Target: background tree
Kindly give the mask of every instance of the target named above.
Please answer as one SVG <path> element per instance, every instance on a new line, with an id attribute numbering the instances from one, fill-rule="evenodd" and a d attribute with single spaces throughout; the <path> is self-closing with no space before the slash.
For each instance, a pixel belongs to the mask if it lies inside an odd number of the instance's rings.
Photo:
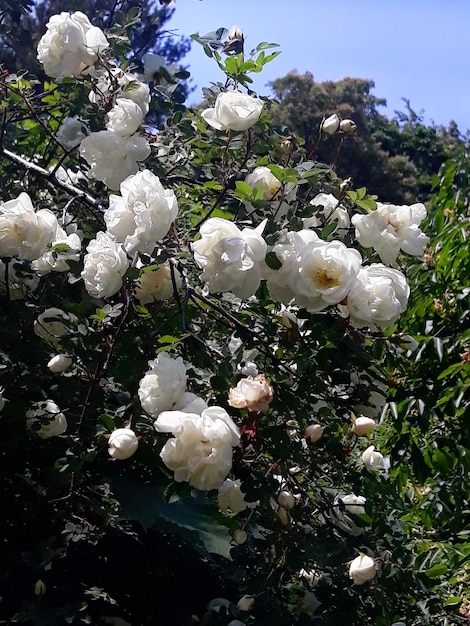
<path id="1" fill-rule="evenodd" d="M 421 116 L 413 111 L 407 101 L 406 111 L 390 121 L 379 109 L 387 102 L 371 94 L 374 84 L 372 80 L 352 78 L 345 78 L 339 81 L 315 82 L 310 71 L 303 75 L 294 72 L 272 82 L 271 86 L 280 105 L 273 110 L 274 119 L 303 138 L 307 150 L 316 143 L 322 117 L 337 113 L 341 119 L 351 119 L 357 124 L 357 132 L 354 137 L 346 137 L 337 157 L 338 137 L 332 138 L 319 144 L 316 154 L 319 160 L 335 164 L 335 169 L 341 177 L 351 176 L 356 186 L 367 186 L 368 191 L 389 202 L 411 202 L 428 198 L 431 187 L 431 179 L 437 172 L 442 163 L 451 156 L 456 145 L 463 142 L 454 123 L 447 130 L 442 127 L 426 126 Z"/>

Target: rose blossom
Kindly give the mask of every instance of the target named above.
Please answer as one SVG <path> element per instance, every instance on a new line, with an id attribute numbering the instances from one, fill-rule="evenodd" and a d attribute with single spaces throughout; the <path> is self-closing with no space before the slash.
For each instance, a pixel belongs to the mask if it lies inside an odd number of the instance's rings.
<path id="1" fill-rule="evenodd" d="M 101 298 L 109 297 L 118 292 L 122 285 L 123 281 L 123 277 L 129 266 L 129 261 L 122 247 L 114 241 L 108 233 L 102 232 L 98 232 L 95 239 L 90 241 L 87 247 L 87 253 L 84 258 L 84 268 L 81 275 L 85 283 L 85 287 L 87 291 L 92 297 Z"/>
<path id="2" fill-rule="evenodd" d="M 400 250 L 414 256 L 421 256 L 430 239 L 420 230 L 419 225 L 426 215 L 426 209 L 424 204 L 419 203 L 408 206 L 385 205 L 377 202 L 377 209 L 364 215 L 354 215 L 351 221 L 356 228 L 356 238 L 363 247 L 373 247 L 380 257 L 383 263 L 389 265 L 394 263 Z"/>
<path id="3" fill-rule="evenodd" d="M 32 261 L 41 256 L 54 239 L 57 227 L 57 218 L 48 208 L 35 211 L 28 193 L 21 192 L 18 198 L 0 204 L 0 257 L 16 257 L 23 260 Z"/>
<path id="4" fill-rule="evenodd" d="M 241 231 L 236 225 L 228 220 L 220 218 L 210 218 L 201 226 L 200 231 L 201 239 L 191 244 L 196 263 L 203 269 L 200 279 L 207 283 L 210 293 L 230 291 L 240 298 L 247 298 L 254 294 L 260 285 L 261 277 L 260 263 L 264 260 L 267 247 L 265 242 L 261 235 L 266 224 L 266 220 L 254 229 L 250 228 L 245 228 Z"/>
<path id="5" fill-rule="evenodd" d="M 171 298 L 173 296 L 174 290 L 171 273 L 170 263 L 164 263 L 156 268 L 146 271 L 141 271 L 140 277 L 136 280 L 135 297 L 143 304 L 147 304 Z M 174 275 L 176 287 L 181 286 L 181 276 L 178 270 L 174 267 Z"/>
<path id="6" fill-rule="evenodd" d="M 26 411 L 27 422 L 27 426 L 37 434 L 40 438 L 44 439 L 63 434 L 67 428 L 67 422 L 64 414 L 60 410 L 56 403 L 51 400 L 46 400 L 45 402 L 37 403 L 37 409 Z M 37 431 L 34 427 L 37 423 L 42 424 Z M 43 422 L 47 419 L 46 423 Z"/>
<path id="7" fill-rule="evenodd" d="M 236 514 L 253 505 L 246 502 L 245 499 L 245 495 L 241 490 L 241 480 L 232 480 L 227 478 L 219 489 L 217 497 L 218 506 L 221 512 L 226 514 L 230 511 L 232 514 Z"/>
<path id="8" fill-rule="evenodd" d="M 138 393 L 140 402 L 143 409 L 152 417 L 157 417 L 161 412 L 173 410 L 177 404 L 181 402 L 186 390 L 187 379 L 186 372 L 186 368 L 181 357 L 173 358 L 165 352 L 161 352 L 155 360 L 149 362 L 150 369 L 140 381 Z"/>
<path id="9" fill-rule="evenodd" d="M 65 245 L 68 249 L 67 251 L 53 250 L 48 251 L 41 255 L 38 259 L 34 260 L 31 266 L 40 276 L 46 275 L 52 271 L 61 272 L 69 271 L 70 267 L 66 261 L 79 261 L 81 246 L 81 240 L 77 233 L 66 234 L 66 231 L 57 224 L 54 238 L 52 242 L 52 248 L 59 245 Z"/>
<path id="10" fill-rule="evenodd" d="M 37 58 L 44 66 L 44 70 L 49 76 L 59 79 L 76 76 L 83 72 L 90 66 L 94 64 L 98 58 L 98 54 L 109 47 L 108 43 L 104 34 L 99 28 L 93 27 L 87 16 L 80 12 L 69 13 L 63 12 L 51 17 L 46 25 L 47 30 L 40 40 L 37 49 L 38 53 Z"/>
<path id="11" fill-rule="evenodd" d="M 341 233 L 346 234 L 350 225 L 350 221 L 348 212 L 338 201 L 332 194 L 320 193 L 310 201 L 310 205 L 318 208 L 316 214 L 311 217 L 303 219 L 303 228 L 321 228 L 333 222 L 337 224 L 330 235 Z"/>
<path id="12" fill-rule="evenodd" d="M 106 126 L 107 130 L 115 133 L 123 137 L 129 137 L 137 131 L 142 123 L 144 115 L 140 106 L 130 99 L 118 97 L 114 105 L 107 115 L 107 121 Z"/>
<path id="13" fill-rule="evenodd" d="M 351 562 L 349 570 L 349 577 L 353 580 L 354 584 L 359 585 L 363 584 L 367 581 L 373 579 L 376 573 L 375 561 L 370 557 L 362 553 Z"/>
<path id="14" fill-rule="evenodd" d="M 385 467 L 385 460 L 383 456 L 379 451 L 375 451 L 375 446 L 370 446 L 362 453 L 362 460 L 365 466 L 369 471 L 374 471 L 386 468 Z"/>
<path id="15" fill-rule="evenodd" d="M 112 234 L 115 239 L 122 244 L 127 253 L 132 256 L 135 252 L 152 253 L 157 242 L 164 238 L 167 234 L 178 213 L 178 206 L 176 197 L 173 191 L 163 187 L 158 177 L 148 170 L 144 170 L 125 179 L 120 185 L 121 196 L 111 195 L 109 208 L 105 211 L 104 216 L 108 232 Z"/>
<path id="16" fill-rule="evenodd" d="M 347 296 L 347 303 L 342 313 L 345 317 L 349 315 L 351 324 L 359 328 L 368 326 L 372 329 L 384 328 L 394 323 L 399 316 L 406 310 L 410 290 L 405 277 L 400 271 L 387 267 L 381 264 L 372 264 L 362 268 L 357 275 L 357 279 Z"/>
<path id="17" fill-rule="evenodd" d="M 246 408 L 251 411 L 256 411 L 264 413 L 268 412 L 269 404 L 273 397 L 273 388 L 262 374 L 255 377 L 249 376 L 239 381 L 236 387 L 229 390 L 229 395 L 228 404 L 235 408 Z"/>
<path id="18" fill-rule="evenodd" d="M 221 92 L 217 97 L 215 107 L 206 109 L 202 112 L 202 116 L 210 126 L 218 130 L 227 130 L 242 131 L 246 130 L 255 124 L 259 119 L 263 105 L 262 100 L 237 91 Z"/>
<path id="19" fill-rule="evenodd" d="M 353 423 L 351 427 L 351 431 L 358 436 L 367 436 L 372 433 L 376 425 L 375 421 L 369 417 L 364 416 L 360 416 L 353 419 Z"/>
<path id="20" fill-rule="evenodd" d="M 263 166 L 259 166 L 247 175 L 244 182 L 250 186 L 253 190 L 257 189 L 262 195 L 262 200 L 271 200 L 275 197 L 273 205 L 273 214 L 275 218 L 279 218 L 287 213 L 291 202 L 295 200 L 297 192 L 297 186 L 293 183 L 287 183 L 281 191 L 282 184 L 274 175 L 268 167 Z M 245 207 L 248 212 L 255 211 L 254 206 L 246 202 Z"/>
<path id="21" fill-rule="evenodd" d="M 151 150 L 145 138 L 138 135 L 133 135 L 129 137 L 123 137 L 117 133 L 107 130 L 103 130 L 89 134 L 80 144 L 80 156 L 86 160 L 90 167 L 89 176 L 105 183 L 111 189 L 118 189 L 121 182 L 129 176 L 138 172 L 138 161 L 144 161 L 150 154 Z"/>
<path id="22" fill-rule="evenodd" d="M 109 437 L 108 442 L 108 450 L 109 454 L 113 460 L 124 460 L 132 456 L 136 451 L 138 447 L 138 440 L 133 430 L 129 428 L 118 428 L 113 431 Z"/>
<path id="23" fill-rule="evenodd" d="M 160 414 L 155 424 L 157 432 L 171 432 L 174 436 L 167 441 L 162 450 L 160 456 L 167 467 L 175 473 L 174 478 L 176 482 L 184 481 L 199 490 L 206 490 L 217 489 L 221 487 L 232 466 L 232 447 L 239 445 L 239 433 L 237 427 L 223 408 L 215 406 L 203 410 L 201 415 L 176 411 L 166 411 Z"/>

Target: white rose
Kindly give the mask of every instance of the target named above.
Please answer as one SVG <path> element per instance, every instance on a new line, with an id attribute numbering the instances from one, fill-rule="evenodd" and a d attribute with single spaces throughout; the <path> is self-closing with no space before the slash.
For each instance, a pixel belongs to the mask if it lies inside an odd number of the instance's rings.
<path id="1" fill-rule="evenodd" d="M 336 222 L 336 226 L 330 235 L 343 235 L 347 233 L 350 225 L 350 220 L 348 212 L 343 206 L 339 204 L 338 200 L 331 194 L 320 193 L 309 202 L 311 206 L 319 207 L 315 215 L 309 218 L 303 219 L 303 228 L 321 228 L 331 223 Z"/>
<path id="2" fill-rule="evenodd" d="M 351 431 L 358 436 L 367 436 L 372 433 L 376 425 L 375 421 L 369 417 L 364 416 L 360 416 L 354 419 L 351 427 Z"/>
<path id="3" fill-rule="evenodd" d="M 57 228 L 57 220 L 54 214 L 48 209 L 43 209 L 35 212 L 29 195 L 23 192 L 17 198 L 4 203 L 0 203 L 0 257 L 16 257 L 23 260 L 32 261 L 41 256 L 52 242 Z"/>
<path id="4" fill-rule="evenodd" d="M 232 466 L 232 447 L 239 444 L 239 434 L 238 429 L 224 409 L 220 407 L 210 407 L 203 411 L 201 415 L 176 411 L 169 411 L 163 412 L 155 423 L 155 428 L 160 432 L 172 432 L 174 437 L 168 440 L 161 452 L 160 456 L 167 467 L 175 473 L 174 478 L 176 482 L 184 481 L 199 490 L 206 490 L 217 489 L 221 487 Z"/>
<path id="5" fill-rule="evenodd" d="M 273 389 L 266 379 L 264 375 L 259 375 L 255 377 L 249 376 L 239 381 L 236 387 L 229 390 L 229 395 L 228 404 L 235 408 L 246 408 L 251 411 L 256 411 L 264 413 L 268 412 L 269 404 L 273 397 Z"/>
<path id="6" fill-rule="evenodd" d="M 60 410 L 56 403 L 51 400 L 48 400 L 43 403 L 38 403 L 37 408 L 33 410 L 27 411 L 26 415 L 28 428 L 34 431 L 40 438 L 44 439 L 63 434 L 67 428 L 67 422 L 64 414 Z M 37 431 L 35 426 L 40 423 L 40 427 Z"/>
<path id="7" fill-rule="evenodd" d="M 226 479 L 219 489 L 217 497 L 217 501 L 220 512 L 227 514 L 230 510 L 231 513 L 236 514 L 244 510 L 250 506 L 245 500 L 245 495 L 241 490 L 241 480 L 236 480 Z"/>
<path id="8" fill-rule="evenodd" d="M 51 17 L 46 25 L 47 30 L 40 40 L 37 48 L 39 61 L 44 65 L 45 72 L 50 76 L 59 79 L 76 76 L 85 71 L 87 67 L 94 64 L 98 58 L 98 54 L 109 47 L 108 43 L 104 34 L 99 28 L 93 27 L 86 15 L 80 12 L 71 14 L 63 12 Z"/>
<path id="9" fill-rule="evenodd" d="M 139 80 L 138 75 L 131 73 L 126 73 L 118 78 L 120 89 L 118 98 L 131 100 L 137 104 L 141 109 L 144 117 L 149 112 L 149 104 L 151 99 L 149 87 L 148 85 Z"/>
<path id="10" fill-rule="evenodd" d="M 129 261 L 121 245 L 115 242 L 108 233 L 98 232 L 96 238 L 89 243 L 87 247 L 87 253 L 84 258 L 84 268 L 81 275 L 85 283 L 85 287 L 87 291 L 92 297 L 99 298 L 110 297 L 119 291 L 123 282 L 123 277 L 129 266 Z"/>
<path id="11" fill-rule="evenodd" d="M 353 580 L 354 584 L 359 585 L 363 584 L 367 581 L 373 579 L 376 573 L 376 569 L 374 560 L 371 557 L 361 554 L 351 562 L 349 570 L 349 577 Z"/>
<path id="12" fill-rule="evenodd" d="M 71 150 L 78 145 L 79 145 L 86 135 L 84 132 L 84 125 L 77 116 L 72 117 L 66 117 L 62 122 L 57 132 L 57 138 L 60 144 L 67 150 Z"/>
<path id="13" fill-rule="evenodd" d="M 181 401 L 185 393 L 187 381 L 186 368 L 181 357 L 173 358 L 165 352 L 159 354 L 155 360 L 149 362 L 150 369 L 140 381 L 138 393 L 142 407 L 151 417 L 157 417 L 161 412 L 166 411 L 173 410 L 177 404 Z"/>
<path id="14" fill-rule="evenodd" d="M 337 495 L 335 498 L 335 505 L 339 505 L 339 508 L 344 507 L 347 513 L 356 514 L 365 514 L 365 510 L 364 505 L 367 499 L 363 496 L 357 496 L 354 494 L 347 494 L 343 495 Z"/>
<path id="15" fill-rule="evenodd" d="M 385 205 L 377 202 L 377 209 L 364 215 L 354 215 L 351 221 L 356 228 L 356 238 L 362 246 L 374 248 L 381 258 L 382 262 L 389 265 L 394 263 L 400 250 L 414 256 L 421 256 L 430 239 L 420 230 L 419 225 L 426 215 L 426 209 L 424 204 L 419 203 L 409 206 Z"/>
<path id="16" fill-rule="evenodd" d="M 284 490 L 279 493 L 277 500 L 278 506 L 284 509 L 292 509 L 295 504 L 295 498 L 293 494 L 288 491 Z"/>
<path id="17" fill-rule="evenodd" d="M 140 106 L 130 99 L 118 97 L 112 109 L 108 113 L 106 127 L 108 131 L 113 132 L 123 137 L 129 137 L 137 131 L 142 123 L 143 119 L 143 112 Z"/>
<path id="18" fill-rule="evenodd" d="M 323 435 L 325 427 L 323 427 L 319 424 L 312 424 L 307 426 L 305 430 L 305 436 L 307 440 L 313 443 L 319 440 Z"/>
<path id="19" fill-rule="evenodd" d="M 274 218 L 279 218 L 286 214 L 290 207 L 290 204 L 295 200 L 297 192 L 297 186 L 293 183 L 287 183 L 281 191 L 281 182 L 276 178 L 268 167 L 262 166 L 258 166 L 246 176 L 245 181 L 251 188 L 260 190 L 263 200 L 271 200 L 275 196 L 275 200 L 272 205 L 272 211 Z M 245 204 L 246 211 L 251 212 L 255 210 L 251 204 Z"/>
<path id="20" fill-rule="evenodd" d="M 69 234 L 57 224 L 56 232 L 52 244 L 52 248 L 59 245 L 64 245 L 68 247 L 68 251 L 62 252 L 59 249 L 47 251 L 32 263 L 31 267 L 41 276 L 48 274 L 52 271 L 61 272 L 69 271 L 70 267 L 66 261 L 79 261 L 81 246 L 81 239 L 77 233 L 73 233 Z"/>
<path id="21" fill-rule="evenodd" d="M 262 235 L 266 222 L 264 220 L 256 229 L 244 228 L 241 232 L 236 225 L 228 220 L 220 218 L 210 218 L 201 227 L 200 232 L 201 238 L 191 245 L 197 265 L 203 269 L 200 279 L 206 282 L 211 293 L 230 291 L 240 298 L 245 299 L 254 294 L 260 285 L 261 277 L 261 271 L 260 264 L 265 258 L 267 247 Z"/>
<path id="22" fill-rule="evenodd" d="M 362 259 L 358 251 L 348 248 L 340 241 L 325 242 L 319 239 L 316 241 L 312 241 L 300 248 L 298 275 L 291 278 L 297 304 L 311 312 L 318 312 L 330 305 L 340 303 L 346 296 L 352 288 L 361 267 Z"/>
<path id="23" fill-rule="evenodd" d="M 118 428 L 113 431 L 109 437 L 108 442 L 108 450 L 109 454 L 113 460 L 124 460 L 132 456 L 136 451 L 138 447 L 138 440 L 133 430 L 129 428 Z"/>
<path id="24" fill-rule="evenodd" d="M 386 464 L 383 455 L 379 452 L 375 450 L 375 446 L 370 446 L 362 453 L 362 460 L 366 468 L 370 471 L 376 471 L 385 468 Z"/>
<path id="25" fill-rule="evenodd" d="M 56 373 L 60 373 L 66 370 L 71 366 L 73 361 L 71 357 L 67 355 L 63 354 L 59 354 L 52 357 L 48 362 L 47 366 L 51 372 Z"/>
<path id="26" fill-rule="evenodd" d="M 153 252 L 157 241 L 162 240 L 167 234 L 178 213 L 178 206 L 176 196 L 172 190 L 166 189 L 162 186 L 158 177 L 148 170 L 144 170 L 125 179 L 120 185 L 121 196 L 110 195 L 110 204 L 104 215 L 107 229 L 132 257 L 137 251 L 149 254 Z"/>
<path id="27" fill-rule="evenodd" d="M 381 264 L 372 264 L 361 269 L 353 286 L 347 296 L 347 304 L 342 315 L 350 316 L 350 322 L 353 326 L 361 328 L 367 326 L 374 330 L 378 328 L 384 328 L 393 324 L 406 309 L 410 290 L 405 277 L 400 271 L 386 267 Z"/>
<path id="28" fill-rule="evenodd" d="M 136 282 L 135 297 L 143 304 L 147 304 L 171 298 L 174 292 L 173 284 L 171 274 L 171 269 L 169 263 L 164 263 L 156 268 L 148 271 L 142 271 Z M 176 287 L 181 286 L 181 275 L 175 267 L 174 270 Z"/>
<path id="29" fill-rule="evenodd" d="M 66 335 L 69 331 L 68 325 L 63 322 L 69 322 L 70 318 L 63 310 L 53 307 L 47 309 L 42 313 L 38 317 L 34 324 L 34 331 L 36 335 L 49 342 L 55 344 L 59 342 L 60 338 Z"/>
<path id="30" fill-rule="evenodd" d="M 111 189 L 118 189 L 121 182 L 138 171 L 138 161 L 144 161 L 150 154 L 151 150 L 145 138 L 136 134 L 130 137 L 123 137 L 117 133 L 106 130 L 102 130 L 91 134 L 83 140 L 80 146 L 80 156 L 86 160 L 90 167 L 89 172 L 90 176 L 105 183 Z"/>
<path id="31" fill-rule="evenodd" d="M 210 126 L 218 130 L 227 130 L 242 131 L 246 130 L 255 124 L 259 119 L 263 106 L 262 100 L 237 91 L 221 92 L 217 97 L 215 107 L 206 109 L 202 112 L 202 116 Z"/>

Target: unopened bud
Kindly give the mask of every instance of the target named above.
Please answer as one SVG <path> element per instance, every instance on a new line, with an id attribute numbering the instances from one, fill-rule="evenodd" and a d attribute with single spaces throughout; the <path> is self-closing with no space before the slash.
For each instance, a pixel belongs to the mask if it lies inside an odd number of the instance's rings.
<path id="1" fill-rule="evenodd" d="M 340 191 L 343 193 L 351 189 L 352 185 L 352 178 L 350 177 L 346 179 L 340 184 Z"/>
<path id="2" fill-rule="evenodd" d="M 255 600 L 253 596 L 249 595 L 245 595 L 238 601 L 237 606 L 237 608 L 241 611 L 247 612 L 251 611 L 255 603 Z"/>
<path id="3" fill-rule="evenodd" d="M 227 54 L 233 53 L 236 54 L 242 53 L 244 48 L 244 37 L 243 32 L 238 26 L 234 26 L 229 30 L 228 40 L 223 44 L 222 51 Z"/>
<path id="4" fill-rule="evenodd" d="M 293 142 L 291 137 L 288 137 L 281 142 L 281 149 L 284 154 L 289 155 L 292 153 L 294 146 Z"/>
<path id="5" fill-rule="evenodd" d="M 35 584 L 34 587 L 34 593 L 36 596 L 40 596 L 45 594 L 46 590 L 46 586 L 44 582 L 40 579 L 38 579 Z"/>
<path id="6" fill-rule="evenodd" d="M 324 427 L 318 424 L 310 424 L 305 430 L 305 436 L 307 440 L 313 443 L 319 440 L 323 435 Z"/>
<path id="7" fill-rule="evenodd" d="M 356 419 L 353 415 L 353 424 L 350 430 L 359 437 L 362 436 L 367 436 L 372 433 L 376 425 L 375 421 L 371 418 L 364 416 L 360 416 Z"/>
<path id="8" fill-rule="evenodd" d="M 233 534 L 233 538 L 235 542 L 239 545 L 243 545 L 247 540 L 247 532 L 242 529 L 236 529 Z"/>
<path id="9" fill-rule="evenodd" d="M 339 126 L 341 132 L 345 134 L 352 135 L 356 133 L 357 127 L 356 123 L 352 120 L 348 119 L 344 120 L 342 120 Z"/>
<path id="10" fill-rule="evenodd" d="M 292 509 L 295 504 L 295 498 L 292 493 L 291 493 L 287 491 L 281 491 L 278 496 L 277 501 L 280 507 L 284 508 L 285 509 Z"/>
<path id="11" fill-rule="evenodd" d="M 337 114 L 334 114 L 322 121 L 321 125 L 320 130 L 322 134 L 331 135 L 335 134 L 340 124 L 340 120 Z"/>
<path id="12" fill-rule="evenodd" d="M 228 35 L 228 39 L 231 40 L 236 40 L 234 39 L 242 40 L 244 39 L 243 30 L 242 32 L 241 28 L 236 25 L 234 25 L 230 30 Z"/>

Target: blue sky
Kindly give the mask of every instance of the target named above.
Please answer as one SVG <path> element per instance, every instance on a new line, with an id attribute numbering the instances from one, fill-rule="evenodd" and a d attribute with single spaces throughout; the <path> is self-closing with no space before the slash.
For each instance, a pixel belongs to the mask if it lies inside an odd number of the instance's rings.
<path id="1" fill-rule="evenodd" d="M 424 111 L 425 122 L 447 125 L 454 118 L 463 133 L 470 128 L 470 73 L 468 67 L 470 55 L 470 0 L 281 0 L 176 0 L 176 9 L 173 18 L 165 25 L 176 34 L 208 33 L 222 26 L 229 28 L 236 24 L 244 30 L 246 42 L 245 49 L 249 51 L 262 41 L 279 43 L 282 54 L 266 67 L 262 74 L 256 76 L 254 87 L 260 95 L 271 95 L 266 83 L 295 69 L 300 73 L 311 70 L 316 81 L 337 80 L 347 76 L 374 79 L 375 85 L 374 96 L 387 99 L 387 107 L 380 110 L 391 118 L 395 109 L 404 109 L 402 98 L 408 98 L 414 111 Z M 201 88 L 212 81 L 223 80 L 223 75 L 213 60 L 207 58 L 201 46 L 193 42 L 192 50 L 183 62 L 188 65 L 197 88 L 190 98 L 191 104 L 202 101 Z"/>

